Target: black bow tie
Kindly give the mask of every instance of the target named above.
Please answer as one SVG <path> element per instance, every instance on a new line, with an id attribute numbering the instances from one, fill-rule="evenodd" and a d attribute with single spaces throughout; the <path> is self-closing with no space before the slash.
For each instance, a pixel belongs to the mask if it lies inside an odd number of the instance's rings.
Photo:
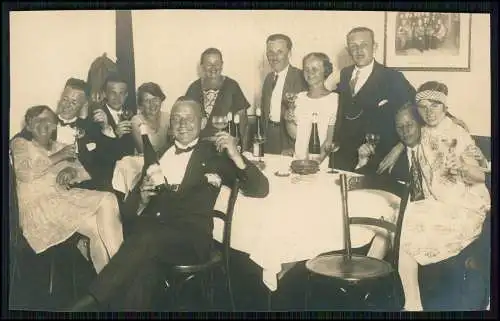
<path id="1" fill-rule="evenodd" d="M 76 120 L 71 122 L 66 122 L 60 119 L 59 118 L 59 122 L 58 122 L 60 126 L 64 127 L 69 126 L 72 128 L 76 127 L 77 123 L 76 125 L 77 121 Z"/>
<path id="2" fill-rule="evenodd" d="M 192 151 L 196 146 L 197 145 L 190 146 L 192 147 L 185 148 L 181 148 L 174 144 L 175 148 L 175 155 L 176 155 Z"/>

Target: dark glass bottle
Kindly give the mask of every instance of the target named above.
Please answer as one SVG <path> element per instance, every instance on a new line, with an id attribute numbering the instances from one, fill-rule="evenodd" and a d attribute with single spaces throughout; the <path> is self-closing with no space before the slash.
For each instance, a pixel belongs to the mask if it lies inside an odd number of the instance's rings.
<path id="1" fill-rule="evenodd" d="M 260 159 L 264 156 L 264 138 L 262 125 L 261 112 L 260 108 L 256 108 L 256 130 L 253 139 L 253 156 Z"/>
<path id="2" fill-rule="evenodd" d="M 312 125 L 310 136 L 308 149 L 309 159 L 312 160 L 319 162 L 320 159 L 321 147 L 319 139 L 318 126 L 317 122 L 318 120 L 318 115 L 317 113 L 313 113 Z"/>
<path id="3" fill-rule="evenodd" d="M 144 164 L 142 170 L 142 175 L 141 182 L 147 174 L 147 170 L 150 166 L 155 164 L 159 166 L 159 161 L 157 153 L 155 151 L 147 133 L 146 126 L 145 124 L 141 124 L 140 126 L 141 138 L 142 136 L 143 150 Z M 168 183 L 164 177 L 164 182 L 160 184 L 155 187 L 155 191 L 159 192 L 167 188 Z"/>

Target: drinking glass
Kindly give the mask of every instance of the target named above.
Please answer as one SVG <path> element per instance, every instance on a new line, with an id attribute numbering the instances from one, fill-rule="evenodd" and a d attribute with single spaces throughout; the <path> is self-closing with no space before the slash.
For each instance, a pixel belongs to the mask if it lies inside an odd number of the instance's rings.
<path id="1" fill-rule="evenodd" d="M 120 116 L 120 120 L 123 121 L 129 121 L 133 117 L 133 113 L 130 109 L 126 108 L 124 108 Z"/>
<path id="2" fill-rule="evenodd" d="M 373 133 L 368 133 L 365 135 L 365 139 L 366 143 L 372 145 L 375 149 L 380 140 L 380 135 Z"/>
<path id="3" fill-rule="evenodd" d="M 228 125 L 228 120 L 227 115 L 225 116 L 213 116 L 212 119 L 212 123 L 215 128 L 218 129 L 219 132 L 225 129 Z"/>
<path id="4" fill-rule="evenodd" d="M 78 140 L 84 137 L 86 133 L 84 129 L 79 127 L 76 127 L 75 130 L 75 142 L 74 140 L 75 148 L 75 153 L 78 154 Z"/>

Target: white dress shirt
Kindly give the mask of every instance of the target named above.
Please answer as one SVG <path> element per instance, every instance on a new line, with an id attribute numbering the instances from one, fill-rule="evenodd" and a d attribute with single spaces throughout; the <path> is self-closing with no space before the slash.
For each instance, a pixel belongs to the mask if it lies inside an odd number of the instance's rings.
<path id="1" fill-rule="evenodd" d="M 119 111 L 118 111 L 110 107 L 106 103 L 106 106 L 112 117 L 115 123 L 118 124 L 120 121 L 120 117 L 122 110 L 121 108 Z"/>
<path id="2" fill-rule="evenodd" d="M 412 165 L 412 152 L 415 151 L 418 157 L 419 149 L 420 144 L 415 145 L 417 146 L 411 147 L 407 146 L 406 149 L 408 161 L 408 168 L 411 169 Z"/>
<path id="3" fill-rule="evenodd" d="M 187 166 L 193 151 L 185 152 L 175 155 L 176 147 L 172 145 L 164 154 L 159 161 L 162 172 L 164 176 L 167 180 L 169 184 L 179 184 L 183 181 Z M 179 148 L 185 149 L 193 146 L 197 144 L 198 138 L 192 142 L 185 146 L 175 140 L 175 144 Z"/>
<path id="4" fill-rule="evenodd" d="M 68 145 L 74 144 L 76 137 L 76 131 L 75 129 L 70 127 L 71 126 L 64 126 L 60 123 L 58 123 L 57 128 L 57 141 L 63 144 Z M 77 117 L 72 118 L 74 119 L 69 120 L 65 120 L 58 116 L 59 119 L 64 123 L 71 123 L 77 120 Z"/>
<path id="5" fill-rule="evenodd" d="M 359 73 L 357 81 L 355 87 L 354 94 L 357 94 L 358 92 L 366 82 L 368 78 L 371 74 L 373 69 L 374 63 L 374 58 L 371 63 L 368 65 L 361 68 L 360 68 L 356 66 L 354 68 L 351 76 L 351 80 L 355 78 L 355 76 L 359 69 Z"/>
<path id="6" fill-rule="evenodd" d="M 269 116 L 270 120 L 276 122 L 280 122 L 281 116 L 281 108 L 283 93 L 283 91 L 288 70 L 290 69 L 288 64 L 287 67 L 278 73 L 278 78 L 275 86 L 271 96 L 270 107 L 270 112 Z"/>

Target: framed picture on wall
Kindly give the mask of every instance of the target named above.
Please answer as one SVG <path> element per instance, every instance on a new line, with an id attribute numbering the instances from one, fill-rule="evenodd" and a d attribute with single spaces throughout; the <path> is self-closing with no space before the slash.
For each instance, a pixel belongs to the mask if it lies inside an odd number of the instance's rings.
<path id="1" fill-rule="evenodd" d="M 385 21 L 384 61 L 386 66 L 401 70 L 414 71 L 424 70 L 429 71 L 470 71 L 470 55 L 471 13 L 408 12 L 385 12 Z"/>

